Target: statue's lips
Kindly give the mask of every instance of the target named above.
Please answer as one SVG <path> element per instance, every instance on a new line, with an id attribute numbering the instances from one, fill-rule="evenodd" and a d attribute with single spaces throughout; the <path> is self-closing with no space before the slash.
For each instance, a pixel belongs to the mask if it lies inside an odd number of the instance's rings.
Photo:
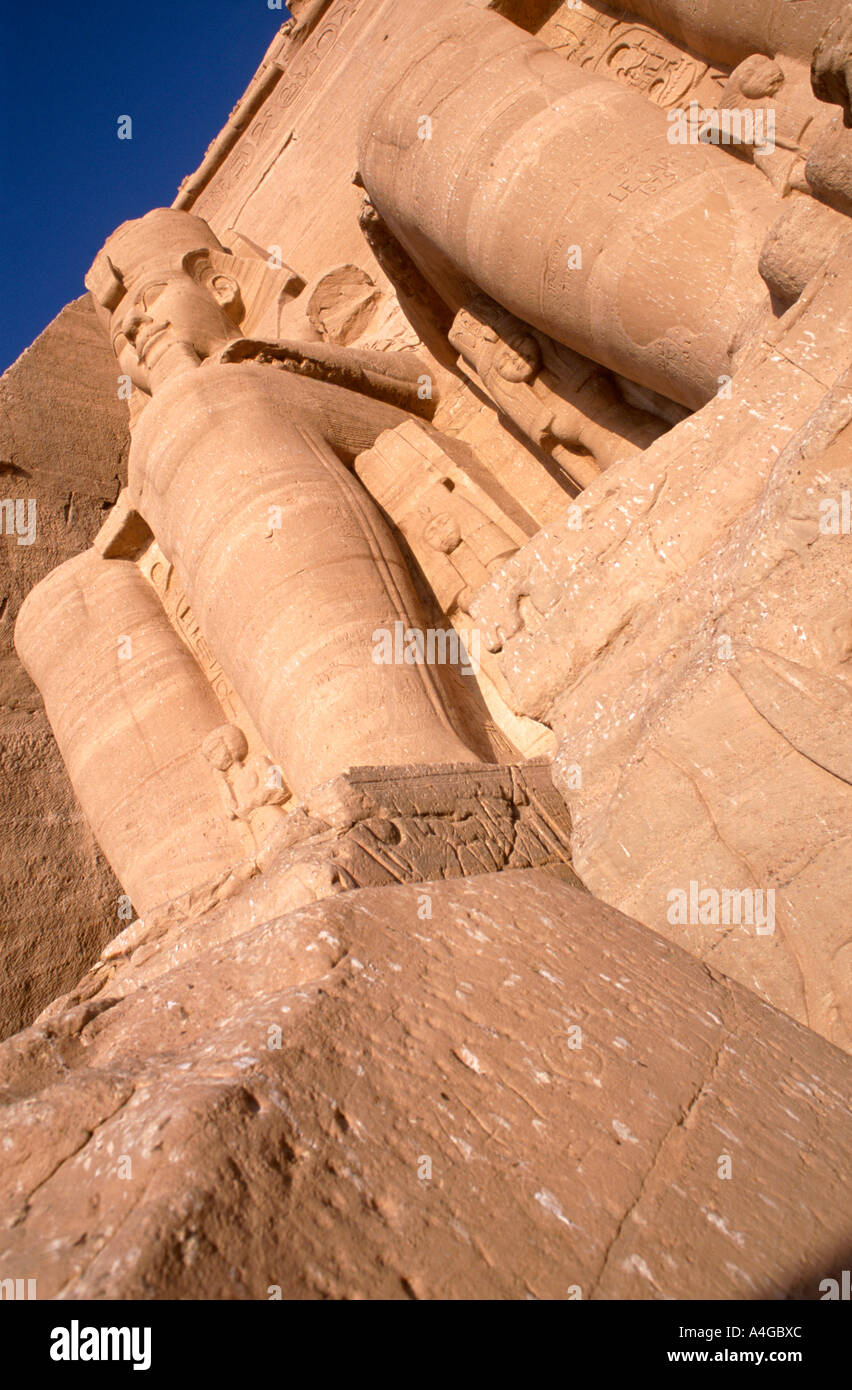
<path id="1" fill-rule="evenodd" d="M 168 321 L 163 324 L 156 324 L 138 335 L 136 341 L 137 358 L 141 365 L 148 365 L 147 360 L 152 345 L 163 338 L 170 328 L 172 324 Z"/>

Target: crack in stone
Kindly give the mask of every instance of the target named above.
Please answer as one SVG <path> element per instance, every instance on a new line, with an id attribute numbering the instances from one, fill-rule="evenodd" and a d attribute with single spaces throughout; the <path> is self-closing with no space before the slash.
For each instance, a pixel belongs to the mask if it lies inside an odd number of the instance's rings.
<path id="1" fill-rule="evenodd" d="M 656 1169 L 660 1158 L 672 1135 L 686 1126 L 693 1111 L 711 1082 L 720 1064 L 725 1046 L 725 1042 L 730 1035 L 730 1029 L 727 1029 L 713 1056 L 711 1063 L 693 1095 L 677 1119 L 665 1133 L 653 1156 L 651 1163 L 643 1177 L 636 1195 L 618 1223 L 616 1230 L 606 1249 L 600 1269 L 586 1298 L 591 1299 L 597 1290 L 607 1270 L 612 1252 L 617 1244 L 629 1219 L 643 1198 L 646 1188 Z"/>

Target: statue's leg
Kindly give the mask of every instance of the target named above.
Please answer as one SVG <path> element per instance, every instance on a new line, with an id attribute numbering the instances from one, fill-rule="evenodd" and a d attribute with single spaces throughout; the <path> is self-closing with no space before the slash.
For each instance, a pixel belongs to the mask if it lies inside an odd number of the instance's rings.
<path id="1" fill-rule="evenodd" d="M 372 202 L 424 274 L 453 306 L 464 303 L 471 281 L 520 318 L 577 351 L 691 408 L 714 396 L 743 324 L 770 302 L 757 268 L 761 244 L 780 207 L 777 198 L 758 171 L 711 145 L 674 143 L 679 132 L 663 110 L 611 79 L 573 67 L 540 41 L 491 11 L 461 6 L 451 14 L 409 35 L 371 82 L 361 121 L 359 168 Z"/>
<path id="2" fill-rule="evenodd" d="M 131 561 L 105 559 L 92 549 L 62 564 L 35 587 L 21 608 L 14 635 L 20 658 L 42 694 L 46 712 L 78 798 L 98 841 L 135 908 L 142 913 L 215 879 L 246 855 L 238 828 L 225 819 L 217 779 L 201 750 L 202 739 L 226 718 L 197 663 L 171 626 L 152 587 Z"/>

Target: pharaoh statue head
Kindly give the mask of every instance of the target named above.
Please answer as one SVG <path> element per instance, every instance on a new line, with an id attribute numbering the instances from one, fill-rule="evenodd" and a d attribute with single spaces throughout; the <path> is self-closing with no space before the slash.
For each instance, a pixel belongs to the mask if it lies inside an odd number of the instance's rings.
<path id="1" fill-rule="evenodd" d="M 149 393 L 173 372 L 197 365 L 237 336 L 244 311 L 238 279 L 221 267 L 229 256 L 205 221 L 184 211 L 158 208 L 139 219 L 123 223 L 106 242 L 85 279 L 108 330 L 119 364 L 136 386 Z"/>

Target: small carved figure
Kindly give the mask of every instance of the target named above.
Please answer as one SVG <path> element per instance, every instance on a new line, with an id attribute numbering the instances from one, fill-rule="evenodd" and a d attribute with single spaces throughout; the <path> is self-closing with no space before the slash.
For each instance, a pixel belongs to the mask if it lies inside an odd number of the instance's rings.
<path id="1" fill-rule="evenodd" d="M 246 737 L 242 729 L 233 724 L 224 724 L 210 733 L 203 742 L 202 750 L 207 760 L 220 776 L 222 797 L 228 819 L 243 821 L 249 826 L 258 845 L 262 845 L 283 818 L 282 804 L 288 800 L 288 792 L 271 761 L 264 754 L 250 754 Z"/>
<path id="2" fill-rule="evenodd" d="M 622 401 L 608 375 L 593 363 L 563 347 L 544 347 L 537 336 L 523 323 L 486 296 L 479 295 L 457 315 L 450 333 L 450 341 L 474 370 L 491 398 L 537 447 L 552 457 L 576 487 L 583 488 L 613 463 L 648 446 L 663 431 L 659 425 Z"/>

